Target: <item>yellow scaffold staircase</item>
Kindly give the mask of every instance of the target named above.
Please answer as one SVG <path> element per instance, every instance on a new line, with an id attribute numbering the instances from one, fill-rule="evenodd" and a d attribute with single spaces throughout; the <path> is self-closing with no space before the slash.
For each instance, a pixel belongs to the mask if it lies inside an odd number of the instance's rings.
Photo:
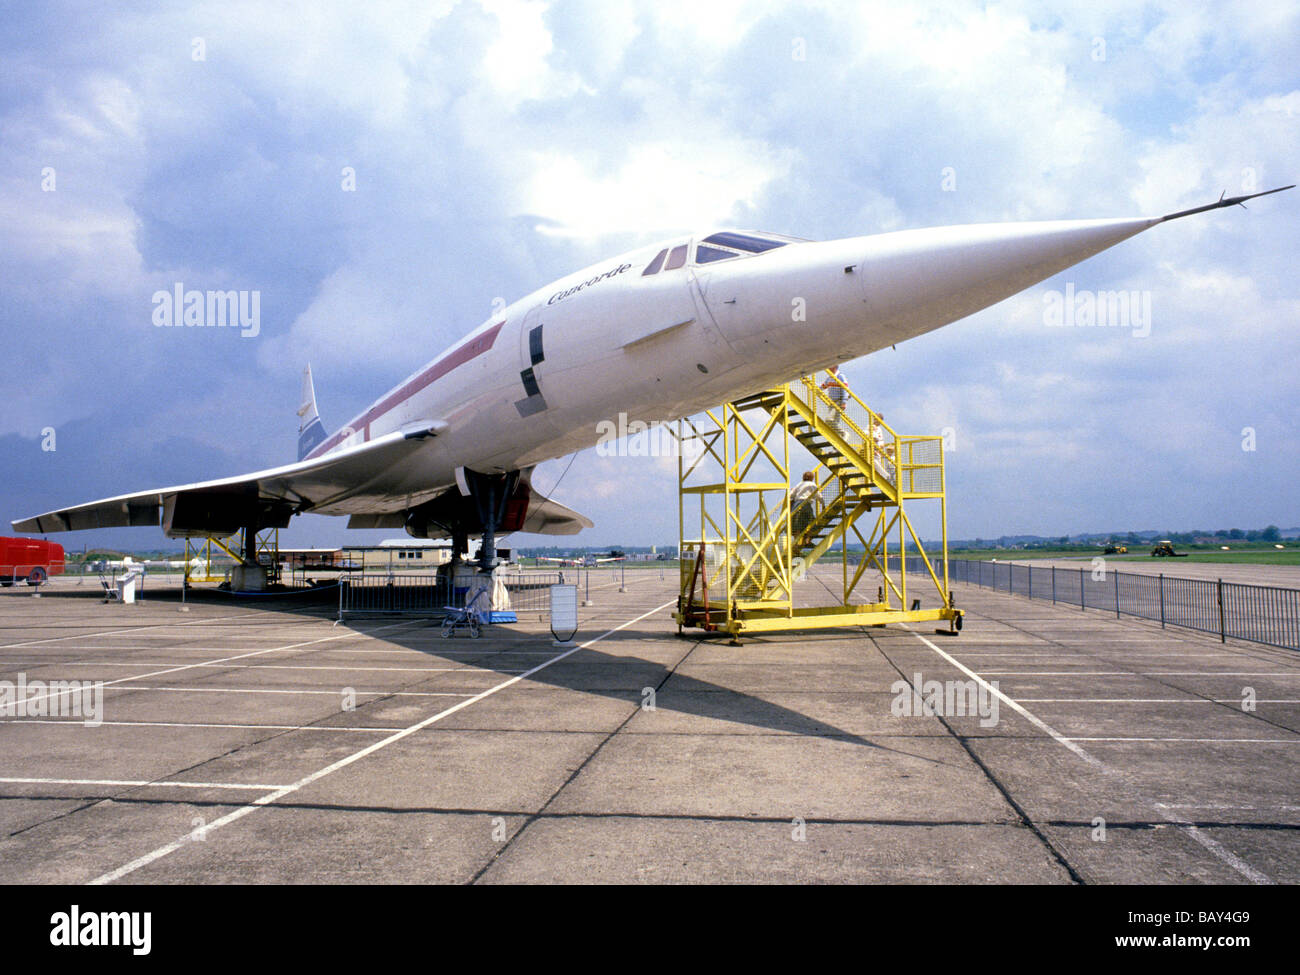
<path id="1" fill-rule="evenodd" d="M 725 632 L 736 638 L 746 632 L 946 620 L 949 634 L 961 629 L 961 611 L 955 608 L 948 586 L 943 438 L 936 436 L 899 436 L 856 397 L 837 373 L 829 372 L 749 396 L 679 423 L 679 547 L 681 582 L 676 619 L 678 626 Z M 908 517 L 908 502 L 939 501 L 942 559 L 937 570 Z M 925 576 L 927 598 L 908 591 L 908 562 Z M 807 469 L 791 483 L 795 464 Z M 867 602 L 857 595 L 874 587 Z"/>
<path id="2" fill-rule="evenodd" d="M 224 537 L 210 536 L 185 537 L 185 585 L 197 583 L 230 582 L 230 564 L 238 564 L 245 559 L 241 553 L 249 551 L 247 540 L 247 528 L 232 535 Z M 281 572 L 278 544 L 278 529 L 270 528 L 255 533 L 253 549 L 257 562 L 265 568 L 268 584 L 279 583 Z"/>

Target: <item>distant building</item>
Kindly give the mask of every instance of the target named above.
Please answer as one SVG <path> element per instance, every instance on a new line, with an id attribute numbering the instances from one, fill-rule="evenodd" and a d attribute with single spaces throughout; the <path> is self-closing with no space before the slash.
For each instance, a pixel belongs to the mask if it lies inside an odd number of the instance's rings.
<path id="1" fill-rule="evenodd" d="M 349 560 L 366 569 L 381 569 L 390 571 L 430 569 L 448 563 L 452 557 L 452 545 L 448 540 L 408 538 L 383 539 L 377 546 L 348 546 L 344 551 Z M 471 541 L 470 550 L 465 557 L 466 561 L 473 561 L 478 558 L 479 541 Z M 504 562 L 511 561 L 511 549 L 497 546 L 498 557 Z"/>
<path id="2" fill-rule="evenodd" d="M 291 571 L 331 570 L 347 568 L 342 548 L 281 548 L 277 550 L 278 557 L 282 566 Z"/>

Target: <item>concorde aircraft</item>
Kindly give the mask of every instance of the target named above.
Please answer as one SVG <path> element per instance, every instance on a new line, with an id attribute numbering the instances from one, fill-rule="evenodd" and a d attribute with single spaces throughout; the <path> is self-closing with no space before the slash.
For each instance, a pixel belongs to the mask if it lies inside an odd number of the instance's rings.
<path id="1" fill-rule="evenodd" d="M 302 512 L 349 516 L 349 528 L 403 528 L 414 537 L 450 537 L 462 553 L 470 535 L 482 535 L 479 568 L 488 572 L 496 565 L 495 540 L 500 533 L 575 534 L 592 522 L 532 488 L 530 475 L 538 463 L 597 443 L 602 422 L 623 413 L 631 420 L 666 422 L 897 343 L 977 312 L 1157 224 L 1287 189 L 1283 187 L 1157 217 L 992 224 L 931 228 L 816 242 L 768 233 L 727 230 L 682 237 L 646 246 L 571 274 L 508 306 L 330 435 L 318 415 L 310 371 L 304 376 L 298 462 L 246 475 L 146 491 L 69 507 L 13 522 L 15 531 L 39 533 L 125 526 L 160 526 L 169 537 L 216 535 L 283 526 Z"/>

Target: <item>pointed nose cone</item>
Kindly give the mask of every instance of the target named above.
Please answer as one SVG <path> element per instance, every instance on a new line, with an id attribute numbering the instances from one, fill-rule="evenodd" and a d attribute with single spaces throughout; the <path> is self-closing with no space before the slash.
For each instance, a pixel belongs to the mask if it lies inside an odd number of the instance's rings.
<path id="1" fill-rule="evenodd" d="M 1159 218 L 1111 219 L 973 225 L 906 231 L 865 238 L 867 247 L 862 276 L 870 329 L 882 346 L 926 332 L 990 306 L 1160 222 Z"/>

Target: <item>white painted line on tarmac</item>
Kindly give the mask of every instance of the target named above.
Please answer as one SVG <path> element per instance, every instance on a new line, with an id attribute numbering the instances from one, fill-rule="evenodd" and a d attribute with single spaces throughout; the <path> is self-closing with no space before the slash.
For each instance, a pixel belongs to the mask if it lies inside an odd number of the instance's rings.
<path id="1" fill-rule="evenodd" d="M 219 660 L 193 664 L 188 664 L 103 682 L 103 687 L 107 687 L 195 668 L 213 665 L 282 650 L 293 649 L 356 636 L 368 636 L 374 633 L 404 625 L 410 625 L 407 621 L 390 624 L 365 633 L 358 631 L 350 631 L 281 647 L 245 652 Z M 28 704 L 54 696 L 69 693 L 65 691 L 57 692 L 53 691 L 43 695 L 37 695 L 26 699 L 24 704 Z"/>
<path id="2" fill-rule="evenodd" d="M 1239 677 L 1285 677 L 1300 678 L 1300 669 L 1280 672 L 1244 672 L 1222 671 L 1193 671 L 1141 672 L 1138 676 L 1149 676 L 1153 677 L 1164 676 L 1220 677 L 1224 676 Z"/>
<path id="3" fill-rule="evenodd" d="M 382 667 L 358 665 L 290 665 L 268 664 L 238 664 L 219 661 L 184 664 L 169 662 L 154 662 L 162 666 L 174 666 L 178 669 L 207 668 L 223 669 L 302 670 L 402 672 L 420 673 L 433 672 L 519 673 L 521 670 L 474 666 L 434 667 L 411 666 L 407 667 Z M 141 662 L 65 661 L 57 664 L 36 664 L 37 667 L 141 667 Z M 267 653 L 286 648 L 271 648 L 255 653 Z"/>
<path id="4" fill-rule="evenodd" d="M 435 658 L 459 656 L 489 656 L 493 658 L 509 656 L 548 656 L 551 650 L 517 650 L 499 651 L 483 649 L 485 650 L 440 650 L 432 654 Z M 341 654 L 397 654 L 414 655 L 422 657 L 429 655 L 430 651 L 403 648 L 386 649 L 350 648 L 339 648 L 329 652 Z"/>
<path id="5" fill-rule="evenodd" d="M 1029 711 L 1020 704 L 992 685 L 982 677 L 962 664 L 935 644 L 904 623 L 900 625 L 957 669 L 966 674 L 989 692 L 1040 729 L 1088 763 L 1095 766 L 1102 765 L 1099 761 Z"/>
<path id="6" fill-rule="evenodd" d="M 1262 811 L 1271 813 L 1300 811 L 1300 806 L 1286 804 L 1263 806 L 1246 805 L 1231 803 L 1157 803 L 1156 806 L 1165 809 L 1225 810 L 1240 811 Z"/>
<path id="7" fill-rule="evenodd" d="M 265 724 L 144 721 L 102 721 L 99 726 L 144 727 L 159 727 L 208 729 L 307 731 L 389 733 L 403 730 L 399 727 L 335 726 L 309 725 L 285 725 Z M 84 721 L 77 719 L 3 719 L 0 724 L 31 724 L 76 727 L 84 727 Z"/>
<path id="8" fill-rule="evenodd" d="M 1022 706 L 992 686 L 979 675 L 970 670 L 930 640 L 913 630 L 905 622 L 902 627 L 956 668 L 969 676 L 1038 727 L 1044 730 L 1059 743 L 1095 767 L 1122 780 L 1124 776 L 1088 753 L 1073 740 L 1061 735 Z M 1237 857 L 1213 839 L 1198 831 L 1192 824 L 1177 819 L 1175 815 L 1153 803 L 1164 818 L 1183 826 L 1186 834 L 1217 858 L 1256 884 L 1272 884 L 1272 880 Z"/>
<path id="9" fill-rule="evenodd" d="M 1072 736 L 1069 740 L 1083 742 L 1157 742 L 1219 744 L 1226 743 L 1239 744 L 1243 743 L 1256 744 L 1300 744 L 1300 737 L 1289 739 L 1248 738 L 1199 738 L 1177 737 L 1088 737 Z"/>
<path id="10" fill-rule="evenodd" d="M 403 646 L 368 648 L 341 647 L 331 650 L 330 653 L 344 655 L 350 654 L 367 655 L 403 655 L 414 658 L 426 658 L 432 655 L 435 659 L 447 656 L 489 656 L 493 657 L 512 656 L 548 656 L 551 650 L 494 650 L 490 649 L 468 650 L 443 650 L 415 649 L 406 645 L 417 642 L 406 635 L 402 637 Z M 439 638 L 435 645 L 446 645 L 449 639 Z"/>
<path id="11" fill-rule="evenodd" d="M 1193 671 L 1181 671 L 1159 672 L 1130 670 L 1118 671 L 1089 671 L 1075 670 L 1053 671 L 997 670 L 984 670 L 985 675 L 997 676 L 1035 677 L 1035 676 L 1140 677 L 1185 676 L 1194 677 L 1287 677 L 1300 678 L 1300 671 L 1270 672 Z"/>
<path id="12" fill-rule="evenodd" d="M 1137 672 L 1129 670 L 1119 671 L 1094 671 L 1074 670 L 1052 671 L 1010 670 L 986 670 L 982 672 L 989 676 L 1010 676 L 1025 677 L 1048 676 L 1085 676 L 1089 677 L 1132 676 L 1139 676 Z"/>
<path id="13" fill-rule="evenodd" d="M 1137 699 L 1129 698 L 1033 698 L 1023 697 L 1019 699 L 1022 703 L 1109 703 L 1176 704 L 1216 705 L 1227 704 L 1240 705 L 1242 698 L 1214 699 L 1194 698 Z M 1254 704 L 1300 704 L 1300 699 L 1256 699 Z"/>
<path id="14" fill-rule="evenodd" d="M 619 631 L 675 604 L 675 599 L 664 603 L 593 638 L 550 658 L 534 667 L 457 704 L 436 713 L 391 735 L 306 776 L 291 785 L 277 788 L 256 800 L 217 819 L 201 828 L 205 836 L 318 780 L 388 746 L 525 679 Z M 187 845 L 194 837 L 196 830 L 91 881 L 90 885 L 101 885 L 113 882 Z"/>
<path id="15" fill-rule="evenodd" d="M 132 787 L 168 787 L 202 789 L 220 789 L 250 791 L 262 791 L 284 787 L 263 784 L 219 783 L 168 781 L 131 780 L 0 777 L 0 783 L 83 786 Z"/>
<path id="16" fill-rule="evenodd" d="M 230 645 L 218 646 L 158 645 L 135 645 L 119 646 L 105 645 L 79 646 L 69 649 L 77 652 L 86 651 L 117 651 L 175 653 L 193 652 L 198 653 L 226 653 L 236 649 L 253 650 L 260 648 L 256 646 L 239 647 L 232 644 L 244 642 L 243 638 L 233 637 Z M 275 647 L 267 647 L 264 649 L 275 649 Z"/>
<path id="17" fill-rule="evenodd" d="M 111 689 L 115 692 L 155 691 L 190 693 L 272 694 L 289 695 L 326 695 L 336 698 L 340 697 L 340 690 L 283 689 L 267 688 L 223 688 L 204 686 L 174 686 L 140 685 L 138 686 L 116 686 Z M 357 697 L 471 697 L 475 692 L 429 692 L 374 690 L 356 690 Z"/>
<path id="18" fill-rule="evenodd" d="M 549 654 L 550 650 L 440 650 L 434 653 L 427 649 L 421 650 L 402 646 L 379 648 L 338 648 L 330 652 L 339 654 L 384 655 L 402 655 L 413 659 L 434 658 L 457 656 L 489 656 L 493 658 L 507 656 L 543 656 Z M 128 651 L 140 654 L 152 653 L 165 654 L 202 653 L 227 653 L 235 649 L 256 650 L 258 646 L 238 647 L 229 645 L 208 647 L 200 646 L 134 646 L 126 647 L 80 646 L 68 649 L 79 653 L 85 651 Z M 62 660 L 52 661 L 44 658 L 28 666 L 50 666 L 67 662 Z M 97 659 L 77 662 L 94 663 L 108 663 Z M 8 661 L 0 661 L 7 666 L 20 666 Z M 113 665 L 128 665 L 130 662 L 113 662 Z M 269 651 L 280 649 L 276 646 L 263 648 Z M 404 636 L 403 643 L 409 642 Z"/>
<path id="19" fill-rule="evenodd" d="M 242 615 L 190 620 L 183 622 L 170 622 L 77 634 L 54 638 L 0 645 L 0 650 L 6 649 L 40 645 L 85 637 L 109 636 L 121 633 L 135 632 L 162 627 L 178 627 L 189 626 L 247 618 Z"/>
<path id="20" fill-rule="evenodd" d="M 1239 872 L 1253 883 L 1259 885 L 1269 885 L 1274 882 L 1266 875 L 1251 866 L 1213 839 L 1200 831 L 1195 825 L 1160 804 L 1156 803 L 1155 808 L 1165 819 L 1182 827 L 1185 833 L 1226 864 Z"/>
<path id="21" fill-rule="evenodd" d="M 1045 652 L 1040 653 L 1028 652 L 1015 652 L 964 650 L 963 654 L 967 657 L 1010 657 L 1020 659 L 1031 659 L 1036 658 L 1059 659 L 1073 656 L 1069 651 Z M 1180 660 L 1197 657 L 1214 658 L 1234 655 L 1230 653 L 1220 652 L 1194 653 L 1184 653 L 1176 651 L 1147 651 L 1127 650 L 1126 655 L 1136 658 L 1172 657 Z"/>

